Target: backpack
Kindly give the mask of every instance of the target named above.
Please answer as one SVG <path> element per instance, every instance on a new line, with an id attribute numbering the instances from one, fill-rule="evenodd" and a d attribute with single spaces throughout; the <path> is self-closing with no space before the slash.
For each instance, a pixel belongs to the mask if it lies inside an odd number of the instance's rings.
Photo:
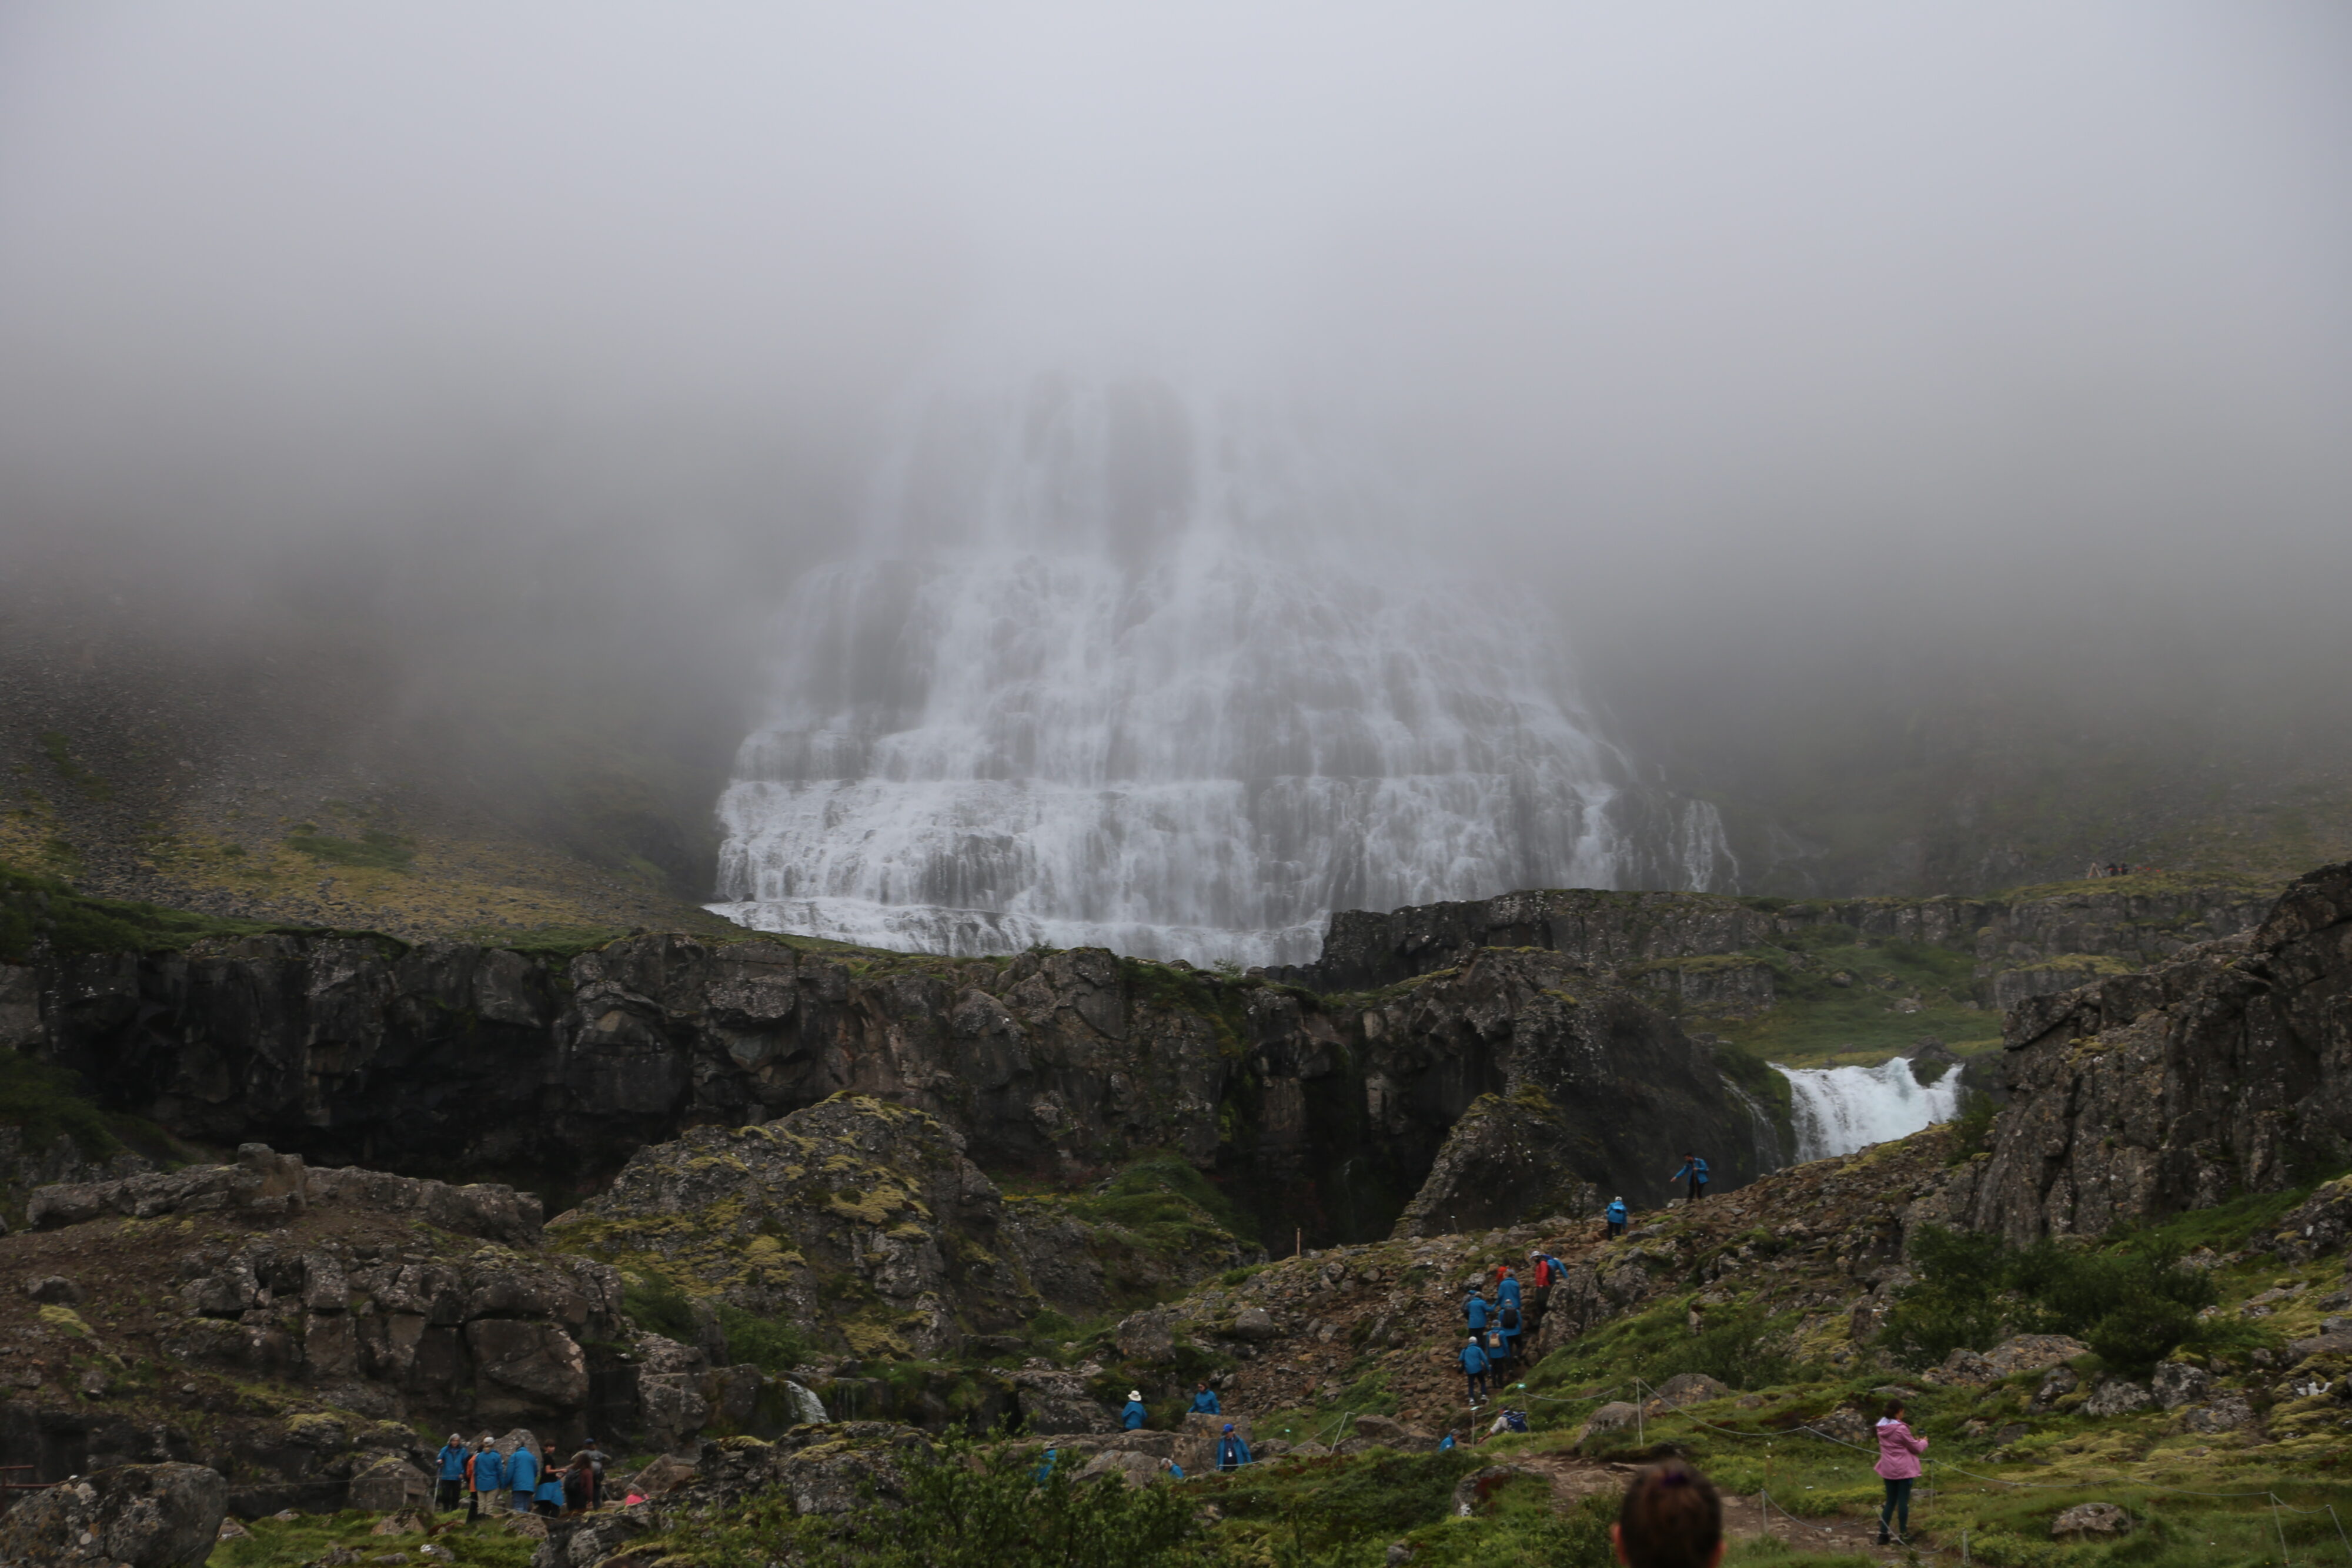
<path id="1" fill-rule="evenodd" d="M 1507 1304 L 1502 1309 L 1498 1325 L 1506 1332 L 1517 1332 L 1520 1327 L 1520 1314 L 1516 1305 Z"/>
<path id="2" fill-rule="evenodd" d="M 1530 1429 L 1525 1413 L 1517 1410 L 1506 1409 L 1502 1414 L 1502 1417 L 1509 1431 L 1515 1433 L 1526 1433 Z"/>

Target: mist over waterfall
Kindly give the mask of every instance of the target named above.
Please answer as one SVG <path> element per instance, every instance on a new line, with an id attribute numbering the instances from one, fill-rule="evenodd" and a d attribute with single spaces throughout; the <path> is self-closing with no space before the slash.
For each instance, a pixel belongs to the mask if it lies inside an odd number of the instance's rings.
<path id="1" fill-rule="evenodd" d="M 1958 1069 L 1949 1070 L 1932 1085 L 1920 1085 L 1909 1061 L 1896 1056 L 1875 1067 L 1844 1066 L 1829 1069 L 1795 1069 L 1775 1066 L 1791 1083 L 1792 1116 L 1800 1162 L 1851 1153 L 1867 1145 L 1906 1136 L 1957 1114 L 1960 1087 Z"/>
<path id="2" fill-rule="evenodd" d="M 1289 419 L 1183 393 L 1160 381 L 1041 378 L 1015 395 L 934 400 L 901 442 L 856 554 L 807 573 L 780 616 L 772 713 L 743 744 L 724 798 L 719 911 L 747 924 L 895 948 L 968 955 L 1090 943 L 1144 956 L 1264 964 L 1313 959 L 1332 909 L 1392 907 L 1536 886 L 1725 888 L 1737 877 L 1714 808 L 1645 785 L 1578 702 L 1559 631 L 1507 587 L 1462 580 L 1401 528 L 1367 458 L 1347 459 Z"/>

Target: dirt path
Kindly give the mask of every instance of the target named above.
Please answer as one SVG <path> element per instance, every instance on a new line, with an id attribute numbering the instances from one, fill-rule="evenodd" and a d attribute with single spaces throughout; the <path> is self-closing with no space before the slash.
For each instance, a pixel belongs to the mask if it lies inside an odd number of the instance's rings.
<path id="1" fill-rule="evenodd" d="M 1906 1564 L 1957 1559 L 1957 1548 L 1944 1549 L 1923 1542 L 1913 1548 L 1877 1546 L 1875 1520 L 1847 1517 L 1794 1520 L 1776 1507 L 1767 1510 L 1759 1496 L 1725 1495 L 1726 1529 L 1736 1541 L 1769 1534 L 1798 1550 L 1857 1553 L 1883 1564 Z M 1556 1453 L 1516 1456 L 1510 1462 L 1543 1474 L 1551 1481 L 1555 1508 L 1570 1509 L 1589 1495 L 1619 1495 L 1637 1467 Z"/>

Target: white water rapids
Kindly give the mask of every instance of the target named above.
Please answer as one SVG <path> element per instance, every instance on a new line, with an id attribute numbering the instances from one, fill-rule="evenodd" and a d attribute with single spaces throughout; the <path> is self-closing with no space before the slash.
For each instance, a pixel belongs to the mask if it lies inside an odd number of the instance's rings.
<path id="1" fill-rule="evenodd" d="M 1096 943 L 1138 956 L 1259 964 L 1311 961 L 1332 909 L 1395 907 L 1538 886 L 1725 888 L 1737 874 L 1713 808 L 1641 785 L 1575 700 L 1561 642 L 1542 613 L 1505 589 L 1465 583 L 1373 538 L 1360 480 L 1276 423 L 1183 399 L 1160 382 L 1042 379 L 1021 396 L 938 403 L 909 434 L 856 555 L 805 575 L 781 618 L 772 716 L 745 741 L 721 805 L 720 912 L 746 924 L 889 947 L 966 955 Z"/>
<path id="2" fill-rule="evenodd" d="M 1773 1064 L 1790 1082 L 1793 1122 L 1800 1162 L 1851 1153 L 1870 1145 L 1904 1137 L 1957 1114 L 1959 1092 L 1959 1069 L 1952 1066 L 1933 1085 L 1920 1085 L 1907 1059 L 1895 1057 L 1875 1067 L 1844 1066 L 1829 1069 L 1794 1069 Z"/>

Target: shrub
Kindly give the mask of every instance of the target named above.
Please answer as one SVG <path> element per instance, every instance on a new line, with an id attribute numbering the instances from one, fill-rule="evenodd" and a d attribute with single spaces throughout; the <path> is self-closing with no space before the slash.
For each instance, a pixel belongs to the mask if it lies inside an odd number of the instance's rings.
<path id="1" fill-rule="evenodd" d="M 625 1282 L 622 1306 L 625 1314 L 640 1329 L 691 1345 L 698 1339 L 691 1303 L 679 1286 L 665 1276 L 649 1271 Z"/>
<path id="2" fill-rule="evenodd" d="M 2146 1237 L 2095 1251 L 2046 1240 L 2021 1249 L 2006 1249 L 1996 1238 L 1957 1233 L 1926 1227 L 1913 1245 L 1918 1281 L 1899 1294 L 1885 1333 L 1898 1359 L 1912 1366 L 1933 1364 L 1957 1348 L 1984 1348 L 2007 1334 L 2029 1332 L 2063 1333 L 2082 1339 L 2116 1370 L 2144 1373 L 2177 1347 L 2207 1332 L 2196 1314 L 2218 1299 L 2217 1285 L 2207 1273 L 2181 1266 L 2177 1244 Z"/>
<path id="3" fill-rule="evenodd" d="M 754 1365 L 773 1375 L 784 1375 L 807 1360 L 812 1347 L 797 1326 L 788 1322 L 759 1316 L 742 1309 L 721 1304 L 717 1310 L 731 1362 Z M 689 1338 L 691 1316 L 688 1309 Z"/>
<path id="4" fill-rule="evenodd" d="M 836 1561 L 887 1568 L 1149 1568 L 1173 1561 L 1200 1531 L 1195 1498 L 1171 1482 L 1133 1488 L 1109 1477 L 1080 1481 L 1068 1455 L 1047 1467 L 1037 1448 L 986 1448 L 970 1437 L 951 1437 L 932 1448 L 909 1452 L 901 1460 L 903 1508 L 870 1508 L 855 1516 Z"/>

